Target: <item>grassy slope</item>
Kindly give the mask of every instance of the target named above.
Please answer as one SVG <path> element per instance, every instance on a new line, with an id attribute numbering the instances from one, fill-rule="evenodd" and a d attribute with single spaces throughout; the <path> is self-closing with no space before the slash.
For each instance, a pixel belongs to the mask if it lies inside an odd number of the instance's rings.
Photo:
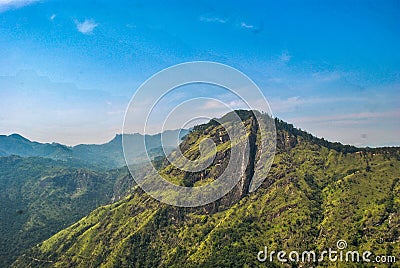
<path id="1" fill-rule="evenodd" d="M 0 157 L 0 232 L 2 236 L 0 243 L 0 268 L 11 264 L 14 260 L 26 250 L 80 219 L 98 206 L 110 203 L 114 194 L 123 195 L 125 190 L 131 187 L 128 181 L 124 179 L 126 172 L 118 170 L 107 173 L 97 172 L 82 168 L 74 167 L 65 162 L 36 157 L 23 158 L 16 156 Z"/>
<path id="2" fill-rule="evenodd" d="M 368 249 L 380 254 L 390 254 L 399 257 L 400 197 L 400 163 L 397 157 L 390 157 L 382 153 L 365 152 L 344 154 L 304 140 L 289 150 L 282 150 L 277 154 L 272 168 L 262 188 L 245 197 L 229 209 L 209 214 L 203 209 L 189 209 L 175 208 L 160 204 L 138 190 L 128 198 L 115 204 L 99 208 L 83 219 L 34 248 L 15 263 L 16 268 L 22 266 L 91 267 L 155 267 L 226 267 L 259 266 L 255 255 L 266 246 L 278 250 L 305 250 L 334 248 L 338 239 L 345 239 L 349 245 L 349 249 Z"/>

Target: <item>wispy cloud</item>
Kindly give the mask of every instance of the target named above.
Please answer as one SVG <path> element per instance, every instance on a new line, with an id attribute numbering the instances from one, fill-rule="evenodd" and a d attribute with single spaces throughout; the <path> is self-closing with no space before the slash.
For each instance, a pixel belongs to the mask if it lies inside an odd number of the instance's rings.
<path id="1" fill-rule="evenodd" d="M 56 14 L 53 14 L 48 18 L 53 21 L 56 17 Z"/>
<path id="2" fill-rule="evenodd" d="M 215 23 L 226 23 L 227 21 L 226 19 L 218 17 L 219 16 L 212 16 L 204 15 L 200 17 L 199 20 L 204 22 Z"/>
<path id="3" fill-rule="evenodd" d="M 261 22 L 256 24 L 243 21 L 239 22 L 241 23 L 236 23 L 235 26 L 243 30 L 247 30 L 252 32 L 256 34 L 257 34 L 263 31 L 263 24 L 261 20 Z"/>
<path id="4" fill-rule="evenodd" d="M 218 100 L 209 100 L 199 107 L 204 110 L 219 109 L 236 109 L 240 108 L 244 106 L 244 104 L 242 101 L 236 100 L 229 101 L 225 103 L 217 101 Z"/>
<path id="5" fill-rule="evenodd" d="M 253 29 L 256 27 L 254 25 L 248 24 L 244 22 L 241 22 L 240 27 L 248 29 Z"/>
<path id="6" fill-rule="evenodd" d="M 258 24 L 258 25 L 246 22 L 239 20 L 233 16 L 230 16 L 226 17 L 218 15 L 212 14 L 205 14 L 201 16 L 200 15 L 199 20 L 202 22 L 211 23 L 215 23 L 226 24 L 232 27 L 239 29 L 247 30 L 257 34 L 261 32 L 263 27 L 262 23 Z"/>
<path id="7" fill-rule="evenodd" d="M 326 122 L 330 124 L 334 123 L 347 124 L 353 124 L 358 121 L 364 121 L 373 119 L 384 118 L 400 118 L 400 109 L 396 109 L 391 111 L 377 112 L 364 112 L 344 114 L 331 115 L 317 116 L 310 116 L 294 118 L 291 118 L 291 120 L 300 123 L 308 122 L 317 123 Z"/>
<path id="8" fill-rule="evenodd" d="M 320 137 L 323 137 L 331 141 L 339 141 L 346 144 L 350 144 L 358 146 L 398 146 L 400 130 L 398 122 L 398 118 L 400 117 L 400 109 L 393 109 L 388 111 L 366 112 L 360 112 L 341 114 L 306 116 L 288 118 L 287 121 L 293 123 L 296 127 L 300 127 Z"/>
<path id="9" fill-rule="evenodd" d="M 19 8 L 35 3 L 40 1 L 38 0 L 0 0 L 0 12 L 6 11 L 6 10 Z"/>
<path id="10" fill-rule="evenodd" d="M 76 25 L 78 31 L 84 34 L 91 34 L 93 31 L 98 25 L 93 19 L 86 19 L 82 22 L 81 22 L 77 20 L 74 21 Z"/>
<path id="11" fill-rule="evenodd" d="M 136 28 L 136 25 L 135 24 L 131 24 L 130 23 L 126 24 L 126 27 L 129 28 Z"/>
<path id="12" fill-rule="evenodd" d="M 312 73 L 312 78 L 318 81 L 323 82 L 329 82 L 333 81 L 338 80 L 344 75 L 336 71 L 331 71 L 333 72 L 318 72 Z"/>
<path id="13" fill-rule="evenodd" d="M 298 96 L 294 96 L 286 99 L 272 99 L 270 102 L 271 107 L 274 112 L 282 113 L 285 112 L 292 112 L 301 107 L 310 106 L 333 103 L 341 103 L 348 102 L 353 103 L 367 100 L 363 97 L 325 97 L 327 98 L 318 97 L 302 98 Z"/>
<path id="14" fill-rule="evenodd" d="M 292 56 L 290 55 L 288 51 L 283 51 L 279 58 L 281 62 L 285 63 L 289 62 Z"/>

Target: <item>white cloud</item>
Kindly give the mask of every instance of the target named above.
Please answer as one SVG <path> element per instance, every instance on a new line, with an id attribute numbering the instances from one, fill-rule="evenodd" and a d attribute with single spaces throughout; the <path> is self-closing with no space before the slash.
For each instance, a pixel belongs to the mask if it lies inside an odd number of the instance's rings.
<path id="1" fill-rule="evenodd" d="M 330 104 L 347 102 L 352 103 L 366 101 L 365 97 L 324 97 L 326 98 L 319 97 L 301 98 L 298 96 L 294 96 L 286 99 L 273 99 L 270 101 L 271 109 L 275 112 L 279 113 L 292 112 L 298 109 L 303 108 L 306 106 L 324 105 Z"/>
<path id="2" fill-rule="evenodd" d="M 19 8 L 32 4 L 36 2 L 39 2 L 39 0 L 0 0 L 0 12 L 6 11 L 6 10 Z"/>
<path id="3" fill-rule="evenodd" d="M 227 107 L 222 103 L 218 101 L 214 100 L 210 100 L 206 102 L 205 102 L 203 106 L 200 108 L 205 110 L 218 109 L 223 109 Z"/>
<path id="4" fill-rule="evenodd" d="M 128 23 L 127 25 L 126 23 L 126 27 L 129 28 L 136 28 L 136 25 Z"/>
<path id="5" fill-rule="evenodd" d="M 244 22 L 243 22 L 239 25 L 243 28 L 249 29 L 253 29 L 256 27 L 254 25 L 248 24 Z"/>
<path id="6" fill-rule="evenodd" d="M 98 25 L 93 19 L 86 19 L 82 22 L 81 22 L 77 20 L 74 21 L 76 25 L 78 31 L 84 34 L 91 34 L 93 31 Z"/>
<path id="7" fill-rule="evenodd" d="M 313 134 L 331 141 L 338 141 L 346 144 L 350 144 L 358 146 L 398 146 L 400 129 L 398 122 L 398 118 L 400 117 L 400 109 L 393 109 L 395 110 L 372 112 L 362 112 L 325 115 L 308 116 L 289 118 L 286 121 L 293 123 L 296 127 L 300 127 Z"/>
<path id="8" fill-rule="evenodd" d="M 221 23 L 225 23 L 228 21 L 225 19 L 223 19 L 219 17 L 213 16 L 201 16 L 200 19 L 200 21 L 207 22 L 214 22 Z"/>
<path id="9" fill-rule="evenodd" d="M 49 18 L 50 20 L 54 20 L 56 16 L 56 14 L 52 14 Z"/>
<path id="10" fill-rule="evenodd" d="M 379 112 L 367 112 L 351 113 L 345 114 L 314 116 L 307 116 L 295 118 L 291 118 L 291 120 L 299 123 L 310 122 L 316 123 L 327 122 L 331 124 L 334 122 L 342 124 L 353 124 L 360 121 L 364 120 L 368 120 L 380 118 L 400 118 L 400 109 L 396 109 L 391 111 Z"/>
<path id="11" fill-rule="evenodd" d="M 333 72 L 318 72 L 312 73 L 312 78 L 316 80 L 316 81 L 325 82 L 329 82 L 338 80 L 343 77 L 343 74 L 340 73 L 336 71 L 331 71 Z"/>

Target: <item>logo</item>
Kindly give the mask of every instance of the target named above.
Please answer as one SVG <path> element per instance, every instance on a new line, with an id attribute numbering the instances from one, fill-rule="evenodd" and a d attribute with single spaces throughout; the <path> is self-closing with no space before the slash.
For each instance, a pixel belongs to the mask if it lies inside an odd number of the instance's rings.
<path id="1" fill-rule="evenodd" d="M 393 255 L 374 255 L 372 251 L 345 250 L 348 246 L 346 241 L 341 239 L 336 242 L 336 249 L 330 248 L 321 251 L 307 250 L 300 251 L 298 250 L 293 250 L 289 252 L 284 250 L 269 250 L 267 246 L 262 250 L 257 253 L 257 260 L 260 262 L 276 262 L 285 263 L 289 262 L 306 263 L 340 262 L 365 263 L 395 263 L 397 258 Z"/>

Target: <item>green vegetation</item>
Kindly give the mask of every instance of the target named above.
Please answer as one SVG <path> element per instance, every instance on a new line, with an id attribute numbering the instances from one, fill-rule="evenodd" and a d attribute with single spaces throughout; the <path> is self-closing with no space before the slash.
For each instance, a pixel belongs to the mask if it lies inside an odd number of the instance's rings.
<path id="1" fill-rule="evenodd" d="M 16 156 L 0 157 L 0 219 L 0 232 L 2 236 L 0 244 L 0 267 L 4 267 L 14 261 L 17 256 L 22 254 L 24 250 L 28 249 L 78 220 L 97 207 L 122 198 L 133 185 L 133 180 L 127 174 L 126 169 L 114 170 L 107 173 L 97 172 L 82 168 L 72 166 L 63 161 L 55 161 L 50 159 L 35 157 L 24 158 Z"/>
<path id="2" fill-rule="evenodd" d="M 270 171 L 260 189 L 253 193 L 247 193 L 246 183 L 238 185 L 228 195 L 209 205 L 197 208 L 178 208 L 159 203 L 134 186 L 130 195 L 119 202 L 98 208 L 74 224 L 34 247 L 23 255 L 14 263 L 15 267 L 246 267 L 285 266 L 280 263 L 259 263 L 256 257 L 258 252 L 266 246 L 272 250 L 299 250 L 321 250 L 335 247 L 338 239 L 346 239 L 349 250 L 369 250 L 377 254 L 393 255 L 400 259 L 400 149 L 396 148 L 362 149 L 330 142 L 316 138 L 277 119 L 277 152 Z M 169 177 L 175 184 L 196 186 L 215 179 L 229 160 L 230 145 L 222 139 L 212 165 L 203 173 L 188 174 L 174 168 L 165 160 L 158 159 L 157 164 L 163 175 Z M 198 144 L 205 137 L 219 140 L 221 130 L 219 125 L 214 120 L 193 129 L 180 146 L 184 155 L 191 159 L 198 159 Z M 254 120 L 250 112 L 239 111 L 241 117 L 253 136 L 260 138 L 259 133 L 252 133 Z M 321 266 L 357 267 L 357 264 L 345 263 L 340 264 L 326 262 L 317 264 Z M 245 181 L 252 177 L 254 170 L 246 167 Z M 261 141 L 254 140 L 253 145 Z M 254 160 L 259 152 L 255 152 Z"/>

